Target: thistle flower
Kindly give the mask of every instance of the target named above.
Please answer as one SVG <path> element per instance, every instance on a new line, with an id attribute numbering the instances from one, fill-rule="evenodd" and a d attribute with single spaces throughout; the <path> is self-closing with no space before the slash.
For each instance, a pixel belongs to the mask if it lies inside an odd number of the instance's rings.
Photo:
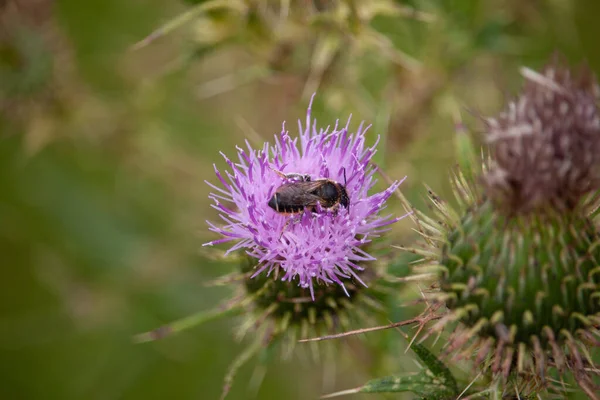
<path id="1" fill-rule="evenodd" d="M 238 162 L 234 162 L 222 154 L 231 171 L 221 173 L 215 165 L 215 173 L 223 187 L 206 182 L 216 191 L 209 196 L 214 202 L 213 207 L 220 212 L 220 217 L 225 224 L 221 226 L 208 222 L 210 229 L 223 237 L 205 245 L 236 242 L 226 253 L 242 249 L 250 256 L 256 259 L 257 266 L 253 277 L 262 273 L 273 274 L 283 281 L 297 281 L 302 288 L 308 288 L 314 300 L 314 284 L 339 284 L 348 296 L 344 281 L 351 278 L 366 286 L 358 274 L 365 269 L 361 264 L 375 259 L 363 250 L 366 245 L 400 218 L 379 215 L 389 197 L 401 183 L 396 181 L 384 191 L 370 195 L 368 193 L 375 183 L 373 176 L 375 172 L 371 160 L 376 151 L 377 142 L 371 147 L 366 146 L 363 124 L 354 135 L 348 132 L 349 120 L 345 127 L 338 129 L 338 121 L 330 133 L 328 129 L 317 129 L 316 122 L 311 120 L 311 109 L 309 105 L 304 128 L 299 122 L 300 138 L 292 138 L 284 128 L 273 145 L 267 143 L 258 152 L 247 142 L 247 149 L 238 148 Z M 334 212 L 322 209 L 313 212 L 308 208 L 297 214 L 288 215 L 276 211 L 267 204 L 278 188 L 287 181 L 278 173 L 308 175 L 312 181 L 325 178 L 344 185 L 349 199 L 348 207 L 339 206 Z"/>
<path id="2" fill-rule="evenodd" d="M 596 100 L 598 93 L 597 85 L 588 69 L 575 76 L 566 68 L 554 62 L 544 68 L 541 74 L 526 69 L 523 74 L 528 81 L 522 94 L 497 118 L 487 120 L 487 138 L 491 145 L 491 155 L 477 174 L 458 172 L 453 182 L 460 207 L 455 210 L 434 194 L 430 193 L 438 218 L 431 218 L 421 212 L 414 215 L 428 248 L 412 250 L 425 256 L 425 264 L 420 268 L 432 268 L 440 290 L 432 296 L 448 309 L 430 332 L 439 332 L 452 325 L 453 330 L 445 351 L 474 361 L 474 366 L 493 375 L 504 393 L 519 387 L 535 392 L 548 388 L 551 374 L 562 382 L 568 370 L 590 398 L 599 399 L 592 377 L 590 346 L 600 346 L 600 237 L 595 226 L 592 211 L 597 208 L 600 185 L 600 124 Z"/>
<path id="3" fill-rule="evenodd" d="M 335 332 L 375 323 L 375 317 L 385 312 L 381 304 L 387 294 L 394 293 L 384 271 L 387 260 L 377 259 L 372 254 L 382 248 L 382 241 L 372 241 L 399 219 L 378 214 L 385 208 L 386 201 L 402 182 L 393 182 L 385 191 L 369 194 L 375 183 L 373 159 L 377 143 L 370 147 L 366 146 L 365 129 L 361 124 L 356 133 L 349 133 L 349 122 L 339 130 L 337 121 L 333 129 L 318 129 L 309 105 L 305 125 L 300 124 L 300 136 L 293 139 L 284 128 L 272 145 L 267 143 L 258 152 L 246 141 L 246 149 L 239 148 L 236 163 L 223 155 L 229 169 L 223 172 L 214 167 L 220 186 L 207 182 L 215 191 L 209 195 L 224 224 L 208 223 L 211 230 L 222 237 L 204 245 L 210 247 L 225 243 L 233 244 L 228 250 L 206 249 L 206 254 L 237 264 L 239 270 L 218 280 L 212 284 L 233 286 L 236 290 L 234 297 L 217 309 L 191 316 L 161 328 L 136 336 L 138 341 L 153 340 L 224 315 L 240 314 L 244 317 L 235 335 L 240 340 L 252 332 L 254 338 L 247 349 L 232 363 L 225 379 L 224 397 L 229 390 L 237 370 L 253 356 L 277 346 L 282 357 L 287 358 L 292 354 L 298 339 Z M 326 208 L 318 204 L 292 214 L 282 214 L 268 205 L 274 194 L 284 183 L 295 183 L 298 178 L 315 182 L 325 178 L 344 186 L 349 204 Z M 334 368 L 335 348 L 330 345 L 319 351 L 315 342 L 307 345 L 313 359 L 319 359 L 321 352 L 325 354 L 329 372 Z"/>

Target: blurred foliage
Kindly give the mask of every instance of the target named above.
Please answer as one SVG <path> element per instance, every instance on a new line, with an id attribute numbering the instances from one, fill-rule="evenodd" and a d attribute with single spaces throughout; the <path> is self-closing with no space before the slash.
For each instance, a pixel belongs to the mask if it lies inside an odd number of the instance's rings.
<path id="1" fill-rule="evenodd" d="M 371 141 L 378 133 L 385 139 L 378 156 L 389 177 L 410 176 L 401 189 L 417 206 L 424 206 L 424 181 L 442 195 L 449 194 L 447 170 L 454 163 L 453 138 L 459 115 L 474 133 L 481 128 L 469 112 L 494 113 L 519 84 L 518 66 L 539 67 L 555 49 L 574 61 L 585 59 L 600 72 L 600 56 L 596 50 L 600 27 L 595 20 L 600 13 L 598 1 L 540 0 L 526 2 L 514 0 L 218 1 L 4 0 L 0 4 L 0 244 L 3 276 L 0 285 L 0 399 L 218 398 L 226 368 L 241 346 L 233 341 L 234 321 L 218 321 L 150 345 L 133 344 L 131 335 L 213 306 L 230 294 L 202 284 L 232 268 L 201 256 L 200 244 L 211 238 L 203 221 L 213 217 L 203 179 L 212 179 L 212 163 L 223 165 L 218 150 L 229 154 L 247 137 L 256 144 L 279 131 L 283 120 L 294 133 L 296 119 L 303 116 L 308 96 L 317 91 L 315 113 L 324 126 L 353 113 L 353 123 L 372 122 Z M 321 373 L 297 363 L 270 362 L 264 385 L 256 389 L 258 398 L 314 399 L 324 392 L 356 386 L 369 378 L 411 371 L 413 355 L 402 353 L 407 343 L 393 330 L 369 334 L 372 344 L 359 363 L 340 365 L 335 387 L 326 386 Z M 245 400 L 252 368 L 244 368 L 230 396 Z M 404 245 L 413 239 L 409 220 L 403 220 L 390 235 Z M 175 21 L 189 15 L 178 27 L 140 44 L 140 40 L 161 25 Z M 390 304 L 390 317 L 397 321 L 411 314 L 397 302 Z M 419 290 L 408 284 L 401 298 L 414 298 Z M 403 212 L 399 201 L 393 202 L 393 212 Z"/>

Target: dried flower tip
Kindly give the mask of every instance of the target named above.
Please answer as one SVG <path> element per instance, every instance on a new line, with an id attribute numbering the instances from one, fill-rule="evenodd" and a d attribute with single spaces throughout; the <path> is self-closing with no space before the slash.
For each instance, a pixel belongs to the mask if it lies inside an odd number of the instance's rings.
<path id="1" fill-rule="evenodd" d="M 570 210 L 580 205 L 583 196 L 600 188 L 600 115 L 597 104 L 599 89 L 595 77 L 587 67 L 582 67 L 578 73 L 574 74 L 560 62 L 554 61 L 546 66 L 540 74 L 527 68 L 522 71 L 526 81 L 523 91 L 498 117 L 487 119 L 487 140 L 492 148 L 493 163 L 484 178 L 487 193 L 499 205 L 510 212 L 525 212 L 539 208 L 551 207 Z"/>

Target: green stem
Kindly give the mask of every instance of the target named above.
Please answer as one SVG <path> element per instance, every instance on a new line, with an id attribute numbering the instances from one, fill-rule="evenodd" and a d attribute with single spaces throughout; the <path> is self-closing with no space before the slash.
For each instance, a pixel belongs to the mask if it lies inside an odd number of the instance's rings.
<path id="1" fill-rule="evenodd" d="M 231 315 L 236 315 L 241 313 L 243 309 L 240 304 L 236 304 L 223 309 L 219 308 L 211 310 L 199 312 L 153 330 L 139 334 L 134 336 L 133 341 L 136 343 L 143 343 L 157 340 L 185 330 L 207 322 Z"/>
<path id="2" fill-rule="evenodd" d="M 262 340 L 258 339 L 241 353 L 237 356 L 228 369 L 227 375 L 224 380 L 224 384 L 223 391 L 220 398 L 222 400 L 224 400 L 230 390 L 237 371 L 255 355 L 257 354 L 262 347 L 261 341 Z"/>
<path id="3" fill-rule="evenodd" d="M 245 6 L 243 2 L 234 0 L 214 0 L 202 3 L 195 6 L 171 20 L 132 46 L 130 50 L 138 50 L 148 45 L 155 40 L 177 29 L 205 12 L 221 8 L 244 9 Z"/>

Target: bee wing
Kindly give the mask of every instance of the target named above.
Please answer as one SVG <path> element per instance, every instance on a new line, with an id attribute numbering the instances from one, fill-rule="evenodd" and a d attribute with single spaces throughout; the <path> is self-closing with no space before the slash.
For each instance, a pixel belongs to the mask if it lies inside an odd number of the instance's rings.
<path id="1" fill-rule="evenodd" d="M 283 185 L 284 190 L 279 191 L 280 202 L 292 205 L 303 206 L 315 206 L 321 198 L 313 193 L 321 185 L 317 182 L 298 182 Z"/>
<path id="2" fill-rule="evenodd" d="M 275 196 L 270 200 L 269 205 L 278 212 L 291 213 L 295 213 L 300 212 L 307 207 L 314 207 L 319 203 L 320 197 L 308 191 L 309 190 L 314 191 L 316 186 L 311 182 L 299 182 L 295 183 L 285 184 L 278 188 Z"/>
<path id="3" fill-rule="evenodd" d="M 294 186 L 298 189 L 308 193 L 313 194 L 317 190 L 323 185 L 323 181 L 322 181 L 316 180 L 318 181 L 304 181 L 291 184 L 289 184 Z"/>

